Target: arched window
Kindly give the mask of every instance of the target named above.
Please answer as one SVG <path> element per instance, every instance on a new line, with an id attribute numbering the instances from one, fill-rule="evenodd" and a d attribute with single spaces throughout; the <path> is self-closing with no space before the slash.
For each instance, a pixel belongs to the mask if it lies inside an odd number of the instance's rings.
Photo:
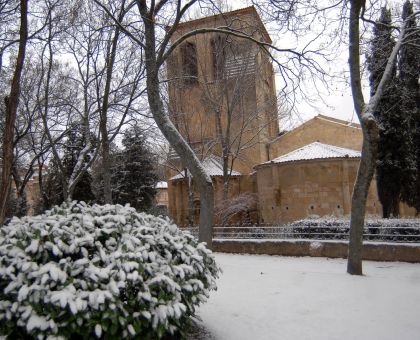
<path id="1" fill-rule="evenodd" d="M 185 42 L 181 47 L 182 58 L 183 68 L 183 72 L 184 82 L 187 84 L 193 84 L 197 82 L 198 71 L 197 66 L 197 56 L 196 45 L 191 42 Z"/>

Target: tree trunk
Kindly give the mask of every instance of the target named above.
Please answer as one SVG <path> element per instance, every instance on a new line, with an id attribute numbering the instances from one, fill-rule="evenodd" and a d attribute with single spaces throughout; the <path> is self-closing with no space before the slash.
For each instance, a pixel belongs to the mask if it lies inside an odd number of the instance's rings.
<path id="1" fill-rule="evenodd" d="M 212 249 L 212 237 L 214 198 L 213 185 L 210 177 L 201 165 L 199 160 L 191 148 L 176 128 L 165 111 L 159 90 L 158 64 L 156 58 L 155 24 L 153 14 L 148 13 L 143 2 L 139 7 L 143 19 L 145 31 L 145 61 L 147 77 L 147 92 L 149 105 L 155 121 L 161 131 L 172 147 L 177 153 L 192 175 L 200 193 L 200 213 L 199 236 L 199 241 L 206 242 L 208 248 Z"/>
<path id="2" fill-rule="evenodd" d="M 47 138 L 50 144 L 53 156 L 56 161 L 59 168 L 59 176 L 61 181 L 63 196 L 66 199 L 68 195 L 68 183 L 63 165 L 60 159 L 59 153 L 56 147 L 56 144 L 52 137 L 51 133 L 48 126 L 49 100 L 50 93 L 51 73 L 52 75 L 53 61 L 54 55 L 52 47 L 52 27 L 53 23 L 52 21 L 51 10 L 48 14 L 48 38 L 47 43 L 49 56 L 48 61 L 47 71 L 45 77 L 44 99 L 41 99 L 39 92 L 40 92 L 42 84 L 44 77 L 44 51 L 41 56 L 42 77 L 40 78 L 37 99 L 38 108 L 39 108 L 42 120 Z M 46 198 L 46 195 L 43 197 Z"/>
<path id="3" fill-rule="evenodd" d="M 106 122 L 102 123 L 102 118 L 100 126 L 104 125 L 106 128 L 101 127 L 101 134 L 106 133 L 102 135 L 102 140 L 101 144 L 102 148 L 102 160 L 103 182 L 103 199 L 105 204 L 112 204 L 112 200 L 111 177 L 111 173 L 110 169 L 111 165 L 110 156 L 110 151 L 109 140 L 107 135 Z"/>
<path id="4" fill-rule="evenodd" d="M 3 147 L 3 161 L 2 178 L 0 192 L 0 226 L 4 223 L 6 209 L 8 201 L 11 184 L 11 178 L 13 151 L 13 147 L 14 129 L 20 93 L 20 82 L 25 56 L 27 37 L 27 0 L 20 0 L 20 37 L 18 53 L 15 70 L 13 78 L 9 97 L 5 97 L 6 111 L 6 116 L 4 136 Z"/>
<path id="5" fill-rule="evenodd" d="M 194 200 L 193 202 L 194 196 L 192 184 L 192 179 L 190 175 L 189 174 L 187 169 L 184 169 L 184 174 L 187 186 L 188 200 L 188 210 L 187 214 L 188 224 L 189 228 L 194 226 Z"/>
<path id="6" fill-rule="evenodd" d="M 400 213 L 399 208 L 399 203 L 400 203 L 399 199 L 395 199 L 397 200 L 393 200 L 392 204 L 392 208 L 391 215 L 393 218 L 398 218 Z"/>
<path id="7" fill-rule="evenodd" d="M 115 60 L 116 53 L 120 30 L 116 27 L 114 36 L 112 42 L 110 51 L 106 66 L 106 82 L 104 91 L 103 102 L 102 107 L 100 113 L 100 131 L 102 139 L 101 143 L 102 157 L 103 185 L 104 203 L 108 204 L 112 204 L 111 176 L 110 165 L 111 167 L 110 156 L 110 144 L 108 136 L 107 123 L 107 118 L 109 102 L 109 97 L 112 77 Z"/>
<path id="8" fill-rule="evenodd" d="M 348 253 L 347 271 L 349 274 L 362 275 L 362 256 L 363 234 L 365 215 L 366 201 L 370 184 L 374 173 L 377 154 L 377 148 L 379 133 L 378 124 L 373 114 L 388 82 L 391 77 L 391 71 L 396 61 L 398 52 L 401 46 L 405 31 L 405 23 L 403 23 L 398 40 L 389 58 L 383 75 L 376 91 L 375 95 L 371 97 L 369 103 L 365 104 L 362 91 L 360 71 L 360 40 L 359 19 L 360 13 L 365 1 L 361 0 L 351 0 L 349 31 L 349 63 L 351 83 L 351 87 L 355 110 L 359 119 L 363 133 L 363 142 L 361 159 L 353 191 L 350 224 L 350 233 Z"/>
<path id="9" fill-rule="evenodd" d="M 348 254 L 347 273 L 355 275 L 362 275 L 362 250 L 365 212 L 367 196 L 370 184 L 374 174 L 377 149 L 377 135 L 375 141 L 375 129 L 364 133 L 361 159 L 353 191 L 352 200 L 352 204 L 350 222 L 350 230 Z"/>
<path id="10" fill-rule="evenodd" d="M 43 168 L 44 164 L 44 160 L 41 161 L 41 163 L 38 159 L 38 183 L 42 201 L 42 210 L 44 210 L 48 205 L 49 207 L 49 198 L 46 192 L 44 187 Z"/>
<path id="11" fill-rule="evenodd" d="M 222 149 L 222 161 L 223 179 L 223 183 L 222 198 L 223 202 L 226 202 L 228 198 L 229 170 L 228 172 L 229 154 L 229 147 L 228 145 L 230 136 L 229 135 L 230 123 L 229 125 L 230 111 L 228 113 L 228 122 L 226 130 L 226 136 L 224 136 L 223 131 L 222 114 L 219 108 L 217 108 L 216 112 L 216 125 L 217 137 L 218 141 L 220 141 Z"/>
<path id="12" fill-rule="evenodd" d="M 229 181 L 230 177 L 229 168 L 229 148 L 224 146 L 226 145 L 222 145 L 223 151 L 222 157 L 223 183 L 223 202 L 227 202 L 229 193 Z"/>
<path id="13" fill-rule="evenodd" d="M 17 167 L 16 162 L 13 162 L 12 167 L 12 177 L 14 180 L 16 191 L 16 196 L 17 202 L 16 209 L 15 213 L 17 217 L 21 217 L 26 215 L 28 210 L 27 199 L 25 190 L 28 180 L 32 175 L 34 171 L 31 170 L 29 175 L 24 178 L 23 180 L 20 178 L 18 166 Z M 32 163 L 30 168 L 32 170 Z"/>

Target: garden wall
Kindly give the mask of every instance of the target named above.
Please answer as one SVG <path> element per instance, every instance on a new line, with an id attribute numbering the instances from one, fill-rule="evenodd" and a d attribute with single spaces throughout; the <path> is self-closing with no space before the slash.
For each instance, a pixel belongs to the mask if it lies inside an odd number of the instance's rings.
<path id="1" fill-rule="evenodd" d="M 289 240 L 231 240 L 215 239 L 213 242 L 213 251 L 217 252 L 232 253 L 263 254 L 269 255 L 298 256 L 326 257 L 333 258 L 346 258 L 348 242 L 332 241 Z M 420 244 L 377 243 L 369 242 L 365 242 L 363 248 L 362 256 L 364 260 L 385 261 L 420 262 Z"/>

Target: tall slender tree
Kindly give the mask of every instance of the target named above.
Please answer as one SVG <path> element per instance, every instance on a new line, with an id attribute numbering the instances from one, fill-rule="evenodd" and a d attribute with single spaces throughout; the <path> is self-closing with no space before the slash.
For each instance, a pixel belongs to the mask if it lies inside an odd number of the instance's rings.
<path id="1" fill-rule="evenodd" d="M 378 121 L 375 115 L 377 108 L 395 68 L 398 53 L 403 43 L 403 37 L 405 36 L 406 20 L 402 23 L 399 36 L 393 49 L 386 63 L 386 66 L 375 93 L 366 104 L 362 90 L 360 51 L 360 17 L 364 14 L 366 2 L 362 0 L 351 0 L 350 5 L 349 38 L 349 63 L 351 86 L 353 97 L 354 107 L 362 127 L 363 137 L 363 141 L 361 159 L 354 187 L 352 198 L 352 205 L 350 221 L 349 249 L 348 254 L 347 271 L 349 274 L 362 275 L 362 257 L 363 231 L 366 207 L 367 194 L 374 174 L 377 156 L 379 133 Z"/>
<path id="2" fill-rule="evenodd" d="M 0 193 L 0 225 L 2 225 L 4 220 L 8 198 L 11 186 L 12 157 L 13 155 L 13 142 L 14 130 L 20 93 L 20 82 L 25 56 L 28 33 L 28 22 L 27 18 L 28 8 L 28 0 L 20 0 L 20 22 L 19 45 L 15 69 L 9 96 L 5 98 L 6 113 L 5 126 L 3 141 L 3 152 L 2 175 Z"/>
<path id="3" fill-rule="evenodd" d="M 374 114 L 379 124 L 379 137 L 378 152 L 376 166 L 376 177 L 379 199 L 383 208 L 383 217 L 398 216 L 402 188 L 407 185 L 410 180 L 407 175 L 410 175 L 410 169 L 409 162 L 411 151 L 410 135 L 404 132 L 408 131 L 409 116 L 401 109 L 401 99 L 399 95 L 397 78 L 396 65 L 391 70 L 389 83 L 385 89 L 383 95 L 379 101 Z M 381 15 L 374 28 L 374 35 L 371 46 L 371 52 L 367 59 L 370 73 L 369 81 L 370 79 L 371 96 L 374 96 L 380 81 L 385 71 L 387 61 L 395 45 L 393 34 L 391 11 L 384 6 L 381 11 Z"/>
<path id="4" fill-rule="evenodd" d="M 403 134 L 410 136 L 411 150 L 411 154 L 409 160 L 410 172 L 406 178 L 410 180 L 402 187 L 401 198 L 420 213 L 420 84 L 418 80 L 420 65 L 420 29 L 414 16 L 413 5 L 410 1 L 406 1 L 403 6 L 402 19 L 407 21 L 407 25 L 406 34 L 404 38 L 405 43 L 401 48 L 398 66 L 399 76 L 399 94 L 401 98 L 400 107 L 407 120 L 408 129 Z"/>

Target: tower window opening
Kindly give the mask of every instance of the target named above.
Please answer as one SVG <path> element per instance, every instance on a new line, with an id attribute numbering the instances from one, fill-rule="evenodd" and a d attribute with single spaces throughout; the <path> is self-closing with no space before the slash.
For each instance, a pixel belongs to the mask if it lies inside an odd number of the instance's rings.
<path id="1" fill-rule="evenodd" d="M 197 82 L 198 71 L 197 62 L 197 54 L 196 45 L 191 42 L 185 42 L 181 47 L 182 58 L 183 66 L 183 70 L 184 82 L 187 84 L 193 84 Z"/>

